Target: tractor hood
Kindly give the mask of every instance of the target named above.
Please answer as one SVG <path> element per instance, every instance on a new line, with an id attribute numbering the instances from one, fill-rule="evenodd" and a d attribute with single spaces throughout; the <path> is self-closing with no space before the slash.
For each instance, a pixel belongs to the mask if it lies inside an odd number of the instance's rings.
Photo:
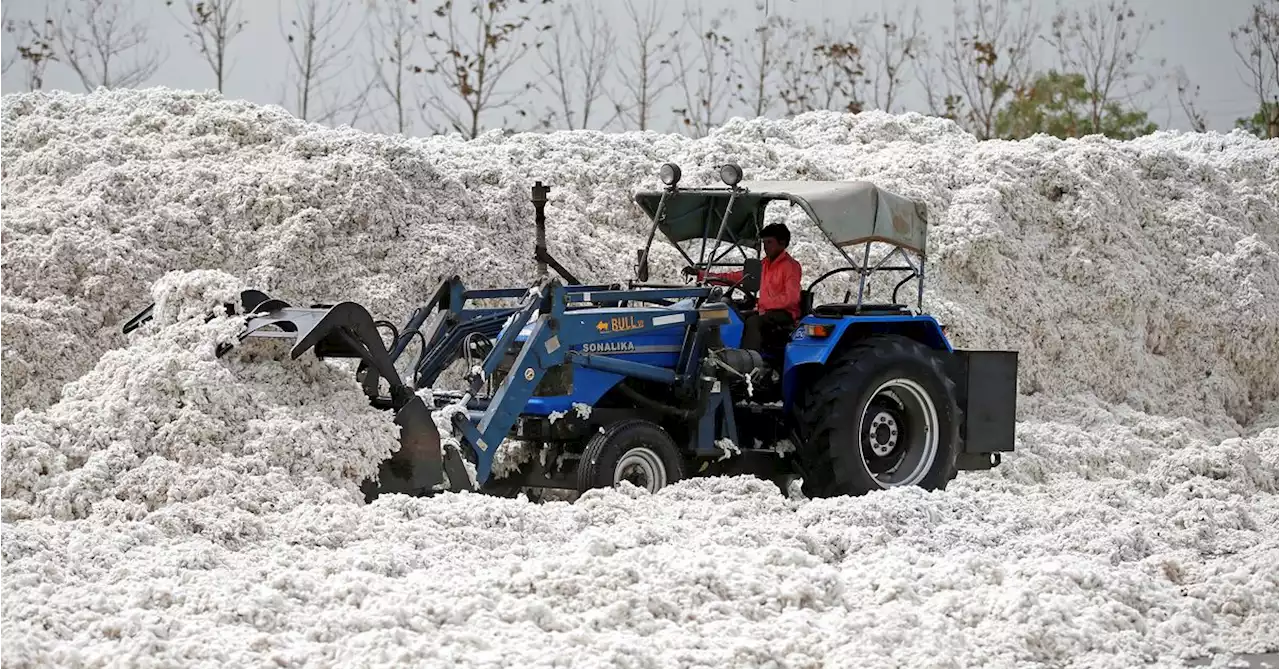
<path id="1" fill-rule="evenodd" d="M 631 318 L 645 318 L 660 317 L 666 314 L 683 312 L 693 310 L 694 301 L 690 299 L 678 302 L 670 306 L 644 306 L 620 308 L 614 307 L 607 308 L 603 307 L 575 309 L 570 312 L 576 315 L 588 315 L 592 317 L 599 318 L 602 323 L 611 324 L 616 320 Z M 540 314 L 535 311 L 529 322 L 524 327 L 517 336 L 517 341 L 523 342 L 528 338 Z M 505 324 L 502 332 L 506 331 Z M 624 336 L 620 333 L 618 337 Z"/>

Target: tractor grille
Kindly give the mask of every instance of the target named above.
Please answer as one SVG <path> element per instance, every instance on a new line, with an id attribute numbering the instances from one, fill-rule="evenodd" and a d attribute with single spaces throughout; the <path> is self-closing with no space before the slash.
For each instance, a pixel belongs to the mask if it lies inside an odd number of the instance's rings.
<path id="1" fill-rule="evenodd" d="M 570 395 L 573 391 L 573 366 L 568 364 L 559 364 L 548 369 L 536 387 L 533 394 L 538 397 L 548 397 Z M 493 377 L 495 391 L 504 382 L 514 363 L 515 354 L 507 354 L 499 365 Z"/>

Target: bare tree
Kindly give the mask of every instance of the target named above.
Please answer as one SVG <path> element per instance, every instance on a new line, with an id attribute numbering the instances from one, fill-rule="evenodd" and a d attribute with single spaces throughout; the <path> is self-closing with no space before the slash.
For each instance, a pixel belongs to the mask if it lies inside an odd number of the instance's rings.
<path id="1" fill-rule="evenodd" d="M 943 74 L 944 68 L 942 64 L 947 54 L 945 49 L 946 41 L 945 36 L 939 43 L 935 43 L 938 37 L 925 34 L 918 46 L 917 70 L 924 95 L 929 115 L 946 118 L 959 122 L 960 98 L 951 87 Z"/>
<path id="2" fill-rule="evenodd" d="M 0 25 L 2 25 L 5 32 L 11 36 L 16 36 L 18 29 L 17 23 L 11 16 L 10 11 L 12 3 L 0 5 Z M 21 59 L 21 53 L 18 47 L 14 47 L 11 53 L 6 44 L 4 57 L 0 62 L 0 74 L 7 74 L 10 69 Z M 12 37 L 5 40 L 11 42 Z"/>
<path id="3" fill-rule="evenodd" d="M 777 90 L 787 115 L 793 115 L 814 110 L 834 108 L 840 101 L 838 74 L 835 68 L 829 66 L 825 46 L 836 43 L 836 36 L 829 28 L 820 33 L 816 28 L 807 24 L 798 25 L 787 18 L 783 23 L 784 42 L 787 46 L 777 64 Z"/>
<path id="4" fill-rule="evenodd" d="M 900 7 L 895 16 L 889 17 L 886 10 L 881 11 L 879 25 L 879 30 L 874 39 L 865 39 L 865 52 L 871 81 L 870 100 L 876 108 L 891 112 L 912 63 L 916 60 L 924 45 L 924 37 L 922 33 L 922 16 L 919 8 L 915 8 L 908 20 L 904 7 Z"/>
<path id="5" fill-rule="evenodd" d="M 842 102 L 842 110 L 859 114 L 866 106 L 872 81 L 867 69 L 860 31 L 854 26 L 844 33 L 845 36 L 853 36 L 853 40 L 839 41 L 825 41 L 816 47 L 819 65 L 817 73 L 823 81 L 829 84 L 836 94 L 835 98 Z M 827 108 L 834 106 L 829 102 Z M 825 69 L 826 75 L 822 76 Z"/>
<path id="6" fill-rule="evenodd" d="M 428 93 L 424 106 L 432 109 L 443 118 L 447 126 L 471 138 L 477 137 L 481 129 L 481 113 L 507 107 L 533 88 L 532 81 L 508 89 L 499 86 L 514 65 L 522 60 L 533 45 L 523 37 L 533 18 L 530 13 L 518 14 L 515 6 L 527 4 L 529 0 L 469 0 L 468 12 L 474 17 L 474 26 L 464 26 L 457 14 L 453 0 L 444 0 L 433 12 L 434 27 L 426 34 L 428 66 L 419 69 L 424 73 L 435 77 L 428 79 Z M 517 108 L 517 115 L 527 116 L 527 109 Z M 534 29 L 540 33 L 546 27 Z M 457 110 L 460 102 L 464 111 Z"/>
<path id="7" fill-rule="evenodd" d="M 1059 8 L 1052 20 L 1049 34 L 1045 39 L 1057 52 L 1063 72 L 1081 74 L 1084 78 L 1089 101 L 1089 120 L 1092 128 L 1100 128 L 1106 104 L 1121 99 L 1131 102 L 1136 95 L 1151 90 L 1157 80 L 1154 76 L 1140 74 L 1138 70 L 1144 45 L 1156 25 L 1138 18 L 1127 0 L 1107 0 L 1105 5 L 1098 1 L 1084 10 Z"/>
<path id="8" fill-rule="evenodd" d="M 551 110 L 549 118 L 544 121 L 544 126 L 561 126 L 570 129 L 584 129 L 589 127 L 593 105 L 605 92 L 603 83 L 610 66 L 615 45 L 612 29 L 606 17 L 596 8 L 584 11 L 579 5 L 568 5 L 561 10 L 559 20 L 549 32 L 549 37 L 537 49 L 540 61 L 546 69 L 540 76 L 556 100 L 557 108 Z M 614 115 L 601 125 L 608 125 L 619 113 L 616 109 Z"/>
<path id="9" fill-rule="evenodd" d="M 5 14 L 1 20 L 5 30 L 17 43 L 12 53 L 5 56 L 3 63 L 3 70 L 6 74 L 14 65 L 21 62 L 25 71 L 23 77 L 26 88 L 31 91 L 43 88 L 44 73 L 49 63 L 58 60 L 54 46 L 57 30 L 48 6 L 46 5 L 44 19 L 37 21 L 29 20 L 21 23 L 11 18 L 6 12 L 13 4 L 3 4 Z"/>
<path id="10" fill-rule="evenodd" d="M 704 136 L 713 127 L 723 122 L 728 115 L 733 96 L 741 90 L 740 74 L 736 65 L 732 38 L 722 31 L 721 18 L 706 19 L 702 5 L 691 11 L 686 4 L 684 16 L 689 32 L 695 37 L 692 47 L 682 40 L 676 41 L 673 47 L 676 79 L 684 100 L 684 106 L 673 110 L 679 117 L 681 124 L 694 136 Z M 728 18 L 732 19 L 733 11 L 729 9 Z"/>
<path id="11" fill-rule="evenodd" d="M 776 65 L 778 94 L 789 114 L 821 109 L 835 109 L 855 113 L 864 110 L 872 93 L 872 78 L 868 71 L 864 50 L 866 22 L 854 22 L 841 29 L 825 25 L 822 33 L 807 24 L 798 28 L 789 21 L 783 23 L 786 48 Z"/>
<path id="12" fill-rule="evenodd" d="M 1275 3 L 1258 1 L 1253 6 L 1246 22 L 1230 33 L 1233 49 L 1249 75 L 1244 80 L 1257 96 L 1258 110 L 1254 118 L 1245 122 L 1259 134 L 1271 139 L 1277 137 L 1277 115 L 1280 84 L 1277 77 L 1278 49 L 1280 26 L 1280 11 Z"/>
<path id="13" fill-rule="evenodd" d="M 74 71 L 88 92 L 100 86 L 108 88 L 137 86 L 151 77 L 158 68 L 162 54 L 149 47 L 148 28 L 146 20 L 136 20 L 120 0 L 75 0 L 62 5 L 62 18 L 57 24 L 54 32 L 62 61 Z"/>
<path id="14" fill-rule="evenodd" d="M 998 111 L 1006 99 L 1029 83 L 1032 75 L 1031 51 L 1039 26 L 1029 1 L 1019 14 L 1014 7 L 1020 0 L 975 0 L 975 15 L 971 17 L 958 1 L 953 9 L 953 28 L 939 49 L 940 70 L 947 87 L 941 111 L 955 118 L 981 139 L 994 137 Z M 927 82 L 931 108 L 937 108 L 932 82 Z"/>
<path id="15" fill-rule="evenodd" d="M 279 16 L 281 33 L 285 39 L 291 56 L 287 76 L 293 95 L 294 113 L 303 120 L 313 119 L 323 122 L 330 122 L 339 114 L 350 110 L 362 102 L 358 95 L 353 101 L 339 102 L 341 92 L 325 95 L 325 88 L 333 84 L 335 78 L 351 65 L 350 49 L 360 27 L 349 28 L 347 5 L 341 0 L 295 0 L 295 17 L 285 25 L 283 15 Z M 345 42 L 340 42 L 344 30 L 348 33 Z"/>
<path id="16" fill-rule="evenodd" d="M 747 85 L 743 86 L 737 98 L 756 117 L 765 116 L 772 108 L 775 97 L 769 93 L 775 78 L 778 61 L 784 57 L 786 41 L 785 36 L 786 24 L 782 16 L 772 13 L 771 0 L 757 0 L 755 8 L 761 14 L 759 23 L 753 28 L 753 38 L 741 42 L 742 52 L 740 57 L 744 64 L 743 73 L 747 80 Z"/>
<path id="17" fill-rule="evenodd" d="M 413 121 L 408 113 L 413 106 L 411 88 L 406 82 L 406 75 L 413 71 L 410 61 L 418 44 L 419 27 L 418 16 L 411 8 L 411 4 L 416 7 L 416 2 L 406 3 L 401 0 L 391 0 L 387 5 L 385 14 L 375 6 L 371 8 L 372 21 L 369 25 L 369 40 L 372 47 L 373 75 L 371 79 L 372 86 L 386 96 L 387 102 L 379 108 L 391 107 L 394 120 L 393 129 L 400 134 L 404 134 L 412 129 Z"/>
<path id="18" fill-rule="evenodd" d="M 183 0 L 188 16 L 189 24 L 185 24 L 188 38 L 204 57 L 215 75 L 217 90 L 223 93 L 225 78 L 228 72 L 227 53 L 231 40 L 242 32 L 246 22 L 240 19 L 239 0 Z M 175 0 L 166 0 L 166 6 L 172 6 Z"/>
<path id="19" fill-rule="evenodd" d="M 627 15 L 634 31 L 634 48 L 627 59 L 621 61 L 617 71 L 623 83 L 623 90 L 617 94 L 606 92 L 615 109 L 639 130 L 647 130 L 657 98 L 675 82 L 670 72 L 671 60 L 659 55 L 665 52 L 665 43 L 659 41 L 662 29 L 662 19 L 665 15 L 663 1 L 656 0 L 649 5 L 646 13 L 641 16 L 633 0 L 623 0 Z"/>
<path id="20" fill-rule="evenodd" d="M 1179 105 L 1186 116 L 1193 132 L 1205 132 L 1207 128 L 1207 119 L 1198 105 L 1200 86 L 1192 84 L 1183 67 L 1179 66 L 1173 76 Z"/>

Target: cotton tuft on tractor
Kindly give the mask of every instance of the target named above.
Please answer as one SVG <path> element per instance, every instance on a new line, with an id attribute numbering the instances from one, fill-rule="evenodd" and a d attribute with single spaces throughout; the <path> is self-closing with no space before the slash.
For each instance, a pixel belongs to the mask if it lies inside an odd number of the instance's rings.
<path id="1" fill-rule="evenodd" d="M 530 287 L 469 289 L 453 275 L 398 328 L 353 302 L 297 307 L 250 289 L 230 309 L 246 319 L 240 336 L 291 339 L 291 355 L 359 359 L 357 378 L 373 406 L 388 411 L 400 429 L 400 447 L 363 488 L 367 501 L 392 492 L 422 497 L 444 491 L 471 490 L 509 496 L 522 489 L 587 490 L 626 481 L 652 492 L 689 476 L 749 474 L 774 482 L 784 491 L 798 477 L 808 497 L 856 495 L 903 485 L 941 491 L 960 471 L 990 469 L 1014 448 L 1017 352 L 954 349 L 939 321 L 922 310 L 928 213 L 924 205 L 863 181 L 746 181 L 736 164 L 720 168 L 724 187 L 680 188 L 681 169 L 668 163 L 661 170 L 662 190 L 637 192 L 633 200 L 652 222 L 645 246 L 637 252 L 636 276 L 625 284 L 583 284 L 547 252 L 545 238 L 546 187 L 537 182 L 532 190 L 538 229 L 536 260 L 557 273 Z M 801 291 L 801 316 L 793 327 L 765 329 L 759 349 L 741 349 L 745 313 L 755 308 L 761 275 L 761 232 L 769 205 L 798 207 L 848 263 L 821 275 Z M 648 256 L 659 232 L 698 273 L 690 285 L 648 283 Z M 492 471 L 497 447 L 508 438 L 533 442 L 542 453 L 500 479 Z M 847 291 L 843 302 L 814 305 L 815 290 L 825 281 L 850 272 L 858 277 L 856 297 Z M 905 272 L 886 303 L 867 302 L 868 279 L 877 272 Z M 442 372 L 461 359 L 470 371 L 465 389 L 435 390 Z M 409 380 L 402 379 L 395 364 L 418 344 Z M 432 413 L 449 417 L 450 440 L 443 440 Z M 730 282 L 710 275 L 723 268 L 737 268 L 742 279 Z M 914 307 L 899 299 L 900 289 L 915 280 Z M 123 327 L 127 334 L 150 318 L 150 306 Z M 875 244 L 890 249 L 873 262 Z M 682 245 L 699 247 L 696 261 Z M 381 330 L 391 330 L 389 347 Z"/>

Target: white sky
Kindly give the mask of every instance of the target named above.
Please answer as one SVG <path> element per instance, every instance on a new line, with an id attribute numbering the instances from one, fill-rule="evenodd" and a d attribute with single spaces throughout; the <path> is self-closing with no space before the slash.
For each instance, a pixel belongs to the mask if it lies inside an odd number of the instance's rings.
<path id="1" fill-rule="evenodd" d="M 1201 87 L 1200 105 L 1208 116 L 1210 130 L 1229 130 L 1237 117 L 1251 114 L 1256 104 L 1241 76 L 1244 71 L 1234 52 L 1227 32 L 1247 18 L 1252 0 L 1131 0 L 1134 10 L 1162 23 L 1150 37 L 1143 52 L 1145 70 L 1155 75 L 1169 75 L 1176 64 L 1185 67 L 1192 81 Z M 232 43 L 232 64 L 225 89 L 226 96 L 271 104 L 285 104 L 289 57 L 280 29 L 280 13 L 292 11 L 294 0 L 242 0 L 246 29 Z M 167 8 L 161 0 L 119 0 L 150 22 L 149 45 L 165 54 L 159 70 L 144 84 L 189 89 L 214 88 L 214 78 L 203 58 L 184 38 L 178 7 Z M 856 17 L 880 11 L 881 2 L 824 2 L 820 0 L 773 0 L 776 12 L 797 19 L 840 25 Z M 1170 86 L 1162 83 L 1144 98 L 1152 119 L 1163 127 L 1189 128 Z M 352 49 L 353 66 L 344 69 L 340 79 L 350 91 L 369 77 L 369 43 L 357 38 Z M 751 30 L 753 14 L 748 3 L 728 0 L 708 0 L 702 4 L 709 14 L 740 6 L 739 17 L 725 19 L 729 29 L 745 35 Z M 951 0 L 919 0 L 928 33 L 941 37 L 941 29 L 950 24 Z M 40 17 L 47 6 L 56 6 L 54 0 L 6 0 L 2 6 L 10 19 Z M 62 63 L 53 63 L 46 73 L 45 88 L 84 91 L 75 74 Z M 620 50 L 627 47 L 622 0 L 572 0 L 578 4 L 600 6 L 617 26 Z M 669 97 L 661 105 L 653 127 L 659 130 L 676 130 L 675 117 L 669 110 L 678 104 Z M 530 54 L 508 76 L 511 84 L 530 76 L 539 60 Z M 20 65 L 3 76 L 2 87 L 6 93 L 24 89 Z M 918 84 L 913 81 L 903 95 L 914 110 L 926 111 Z M 666 0 L 670 28 L 677 28 L 683 0 Z M 503 118 L 512 118 L 512 110 L 484 117 L 489 127 L 501 125 Z M 369 0 L 349 0 L 351 17 L 360 17 Z M 527 109 L 540 112 L 550 100 L 544 93 L 533 98 Z M 1054 6 L 1047 2 L 1036 2 L 1038 12 L 1047 18 Z M 3 51 L 8 56 L 15 46 L 8 34 L 3 36 Z M 348 21 L 349 30 L 362 30 L 358 20 Z M 528 121 L 511 124 L 518 129 L 528 129 Z M 426 128 L 420 121 L 413 134 L 422 134 Z M 607 83 L 615 87 L 620 79 L 611 75 Z M 367 118 L 356 125 L 373 129 Z M 638 0 L 642 6 L 660 0 Z M 1068 0 L 1066 6 L 1086 5 Z M 1046 67 L 1050 64 L 1046 57 L 1039 62 Z"/>

